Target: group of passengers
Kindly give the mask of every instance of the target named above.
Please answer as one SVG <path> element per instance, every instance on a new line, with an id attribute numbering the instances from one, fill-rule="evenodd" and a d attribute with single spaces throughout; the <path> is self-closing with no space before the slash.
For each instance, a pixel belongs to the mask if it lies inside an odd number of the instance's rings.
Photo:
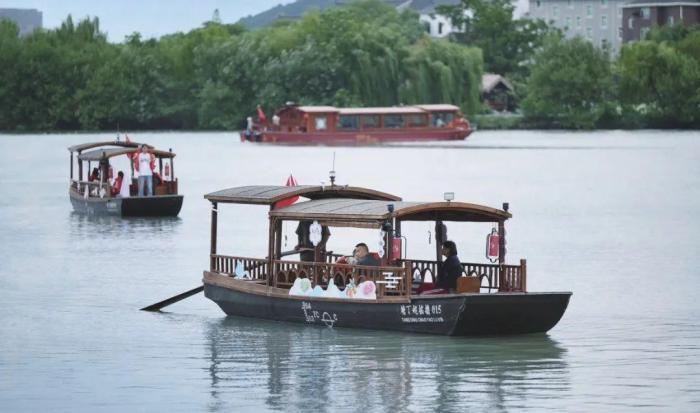
<path id="1" fill-rule="evenodd" d="M 457 287 L 457 279 L 462 275 L 463 269 L 458 254 L 456 245 L 453 241 L 447 240 L 441 244 L 441 253 L 445 258 L 438 269 L 436 287 L 449 292 L 455 292 Z M 352 255 L 340 257 L 336 263 L 364 266 L 381 266 L 381 259 L 378 254 L 370 252 L 367 244 L 363 242 L 359 242 L 354 249 Z M 315 254 L 316 250 L 310 239 L 310 229 L 311 221 L 304 220 L 299 223 L 296 231 L 298 238 L 298 244 L 294 249 L 300 253 L 300 260 L 306 262 L 314 262 L 316 259 Z M 322 226 L 322 235 L 319 245 L 322 255 L 325 254 L 325 246 L 327 241 L 330 236 L 330 232 L 327 226 Z"/>
<path id="2" fill-rule="evenodd" d="M 155 171 L 155 158 L 154 154 L 150 153 L 147 146 L 141 145 L 140 150 L 130 155 L 135 171 L 138 172 L 138 196 L 153 196 L 154 192 L 154 185 L 158 186 L 162 184 L 162 179 L 159 173 Z M 111 194 L 113 197 L 118 195 L 125 196 L 129 196 L 128 187 L 125 189 L 125 193 L 121 192 L 124 179 L 124 172 L 120 170 L 111 185 Z M 99 182 L 101 179 L 101 170 L 108 170 L 111 168 L 106 160 L 100 162 L 100 167 L 94 167 L 88 178 L 88 182 Z M 111 176 L 111 170 L 109 175 Z"/>

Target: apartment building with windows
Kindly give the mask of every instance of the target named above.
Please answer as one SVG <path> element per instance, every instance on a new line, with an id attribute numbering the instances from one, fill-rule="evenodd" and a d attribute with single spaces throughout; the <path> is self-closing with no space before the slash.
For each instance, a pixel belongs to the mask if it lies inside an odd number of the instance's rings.
<path id="1" fill-rule="evenodd" d="M 667 0 L 656 1 L 642 0 L 630 1 L 623 6 L 622 35 L 623 42 L 637 41 L 645 38 L 651 27 L 678 24 L 690 25 L 700 23 L 700 0 L 687 1 Z"/>
<path id="2" fill-rule="evenodd" d="M 529 8 L 528 17 L 535 19 L 543 19 L 563 31 L 567 37 L 574 37 L 578 36 L 587 39 L 599 47 L 606 47 L 613 54 L 618 54 L 622 43 L 622 24 L 623 6 L 630 0 L 529 0 Z"/>

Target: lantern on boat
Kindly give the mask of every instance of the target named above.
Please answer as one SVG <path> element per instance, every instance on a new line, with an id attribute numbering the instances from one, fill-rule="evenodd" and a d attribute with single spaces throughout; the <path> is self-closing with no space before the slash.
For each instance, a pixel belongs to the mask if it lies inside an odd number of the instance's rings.
<path id="1" fill-rule="evenodd" d="M 166 180 L 170 180 L 170 164 L 168 163 L 166 163 L 164 169 L 164 176 Z"/>
<path id="2" fill-rule="evenodd" d="M 500 256 L 499 252 L 500 248 L 500 236 L 498 233 L 496 228 L 494 227 L 491 231 L 486 238 L 486 257 L 489 261 L 493 262 L 497 262 Z"/>
<path id="3" fill-rule="evenodd" d="M 315 247 L 321 242 L 322 238 L 322 226 L 317 222 L 319 221 L 315 221 L 310 225 L 309 232 L 309 239 Z"/>
<path id="4" fill-rule="evenodd" d="M 379 237 L 378 242 L 377 253 L 380 257 L 384 257 L 385 253 L 385 241 L 386 233 L 382 228 L 379 232 Z"/>
<path id="5" fill-rule="evenodd" d="M 108 177 L 110 180 L 113 179 L 113 169 L 111 165 L 110 165 L 108 169 Z"/>

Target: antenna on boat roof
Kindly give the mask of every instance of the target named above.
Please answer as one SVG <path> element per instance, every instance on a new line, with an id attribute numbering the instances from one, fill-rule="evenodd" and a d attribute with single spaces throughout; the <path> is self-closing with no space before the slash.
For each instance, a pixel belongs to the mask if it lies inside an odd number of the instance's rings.
<path id="1" fill-rule="evenodd" d="M 334 186 L 335 178 L 336 178 L 335 163 L 335 157 L 336 153 L 334 150 L 333 154 L 333 158 L 332 169 L 333 170 L 329 171 L 330 183 L 331 181 L 331 186 Z"/>

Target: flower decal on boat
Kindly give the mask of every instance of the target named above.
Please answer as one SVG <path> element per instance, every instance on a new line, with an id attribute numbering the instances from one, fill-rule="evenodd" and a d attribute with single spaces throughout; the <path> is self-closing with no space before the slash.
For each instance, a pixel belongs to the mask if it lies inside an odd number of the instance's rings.
<path id="1" fill-rule="evenodd" d="M 369 299 L 376 299 L 376 284 L 372 281 L 364 281 L 358 285 L 358 293 L 356 298 Z"/>

